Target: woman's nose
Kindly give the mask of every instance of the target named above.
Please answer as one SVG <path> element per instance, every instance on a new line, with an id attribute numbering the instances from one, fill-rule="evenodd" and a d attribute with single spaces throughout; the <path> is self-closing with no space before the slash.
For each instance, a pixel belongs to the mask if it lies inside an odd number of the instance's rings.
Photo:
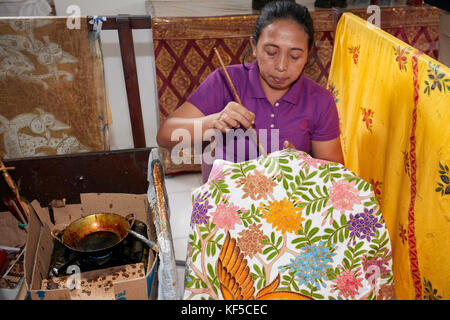
<path id="1" fill-rule="evenodd" d="M 278 71 L 282 72 L 287 70 L 287 64 L 288 60 L 286 56 L 280 55 L 276 63 L 276 67 L 277 71 Z"/>

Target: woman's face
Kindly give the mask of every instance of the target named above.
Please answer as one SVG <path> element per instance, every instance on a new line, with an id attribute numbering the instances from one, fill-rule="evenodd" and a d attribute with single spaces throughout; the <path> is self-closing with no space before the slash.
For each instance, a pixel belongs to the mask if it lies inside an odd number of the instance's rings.
<path id="1" fill-rule="evenodd" d="M 257 58 L 261 80 L 264 91 L 268 90 L 287 91 L 292 83 L 300 76 L 307 61 L 308 55 L 308 35 L 298 23 L 291 19 L 284 19 L 282 20 L 277 20 L 265 27 L 262 31 L 256 45 L 251 39 L 251 44 L 253 51 L 253 55 Z"/>

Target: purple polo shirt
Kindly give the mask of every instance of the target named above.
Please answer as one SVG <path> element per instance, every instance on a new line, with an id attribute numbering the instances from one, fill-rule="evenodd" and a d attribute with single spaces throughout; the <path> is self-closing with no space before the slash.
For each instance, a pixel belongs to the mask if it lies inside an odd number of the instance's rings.
<path id="1" fill-rule="evenodd" d="M 256 115 L 254 127 L 258 133 L 261 142 L 267 153 L 283 149 L 283 143 L 286 139 L 295 145 L 296 149 L 311 153 L 311 140 L 320 141 L 325 141 L 337 138 L 340 134 L 338 113 L 334 99 L 331 93 L 314 81 L 303 75 L 293 84 L 286 94 L 272 105 L 267 99 L 260 83 L 258 65 L 255 61 L 246 65 L 248 70 L 241 64 L 228 66 L 227 70 L 243 105 Z M 231 101 L 236 101 L 234 95 L 223 70 L 219 68 L 212 72 L 187 100 L 195 106 L 205 115 L 219 112 Z M 221 158 L 229 161 L 240 162 L 253 159 L 261 153 L 250 131 L 245 134 L 243 126 L 241 130 L 232 130 L 227 134 L 222 134 L 222 139 L 216 135 L 217 148 L 223 150 L 216 153 L 216 158 Z M 209 175 L 210 167 L 202 165 L 204 179 Z"/>

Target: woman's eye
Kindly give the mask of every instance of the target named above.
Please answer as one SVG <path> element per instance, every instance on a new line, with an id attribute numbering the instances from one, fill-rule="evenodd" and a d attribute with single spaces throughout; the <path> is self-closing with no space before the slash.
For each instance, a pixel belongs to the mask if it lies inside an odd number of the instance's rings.
<path id="1" fill-rule="evenodd" d="M 302 57 L 298 56 L 291 56 L 291 59 L 296 60 L 300 59 Z"/>
<path id="2" fill-rule="evenodd" d="M 276 52 L 274 51 L 266 51 L 267 55 L 271 56 L 275 56 L 276 54 Z"/>

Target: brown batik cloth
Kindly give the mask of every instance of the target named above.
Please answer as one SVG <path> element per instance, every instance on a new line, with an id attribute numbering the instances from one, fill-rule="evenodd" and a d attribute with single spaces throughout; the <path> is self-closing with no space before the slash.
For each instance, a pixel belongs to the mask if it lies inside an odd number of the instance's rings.
<path id="1" fill-rule="evenodd" d="M 90 40 L 86 18 L 81 18 L 79 28 L 70 29 L 67 24 L 67 18 L 57 17 L 16 18 L 0 18 L 0 102 L 0 157 L 5 159 L 96 151 L 108 149 L 105 133 L 109 117 L 104 81 L 102 57 L 98 40 Z"/>

